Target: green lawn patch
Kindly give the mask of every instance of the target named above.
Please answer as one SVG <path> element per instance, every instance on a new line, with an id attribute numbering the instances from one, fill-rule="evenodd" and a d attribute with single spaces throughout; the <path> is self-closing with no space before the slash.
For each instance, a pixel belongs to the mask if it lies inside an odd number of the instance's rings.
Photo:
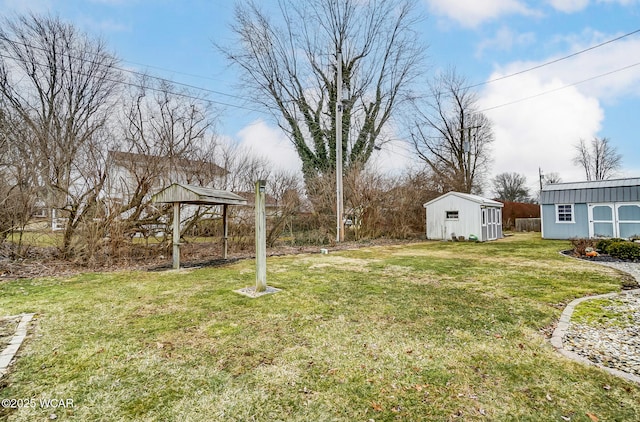
<path id="1" fill-rule="evenodd" d="M 73 407 L 52 409 L 39 406 L 0 410 L 0 416 L 13 421 L 44 420 L 54 413 L 58 420 L 295 421 L 474 420 L 590 421 L 592 415 L 602 420 L 640 420 L 640 388 L 596 368 L 579 365 L 555 353 L 543 333 L 559 318 L 563 305 L 578 297 L 620 290 L 620 277 L 611 269 L 561 256 L 557 251 L 568 248 L 568 242 L 541 241 L 539 236 L 525 234 L 490 243 L 430 242 L 309 255 L 278 257 L 268 259 L 268 284 L 283 290 L 254 300 L 232 291 L 255 283 L 254 261 L 243 261 L 224 267 L 176 271 L 87 274 L 73 277 L 24 280 L 0 284 L 0 315 L 37 312 L 37 325 L 0 390 L 2 398 L 73 399 Z"/>

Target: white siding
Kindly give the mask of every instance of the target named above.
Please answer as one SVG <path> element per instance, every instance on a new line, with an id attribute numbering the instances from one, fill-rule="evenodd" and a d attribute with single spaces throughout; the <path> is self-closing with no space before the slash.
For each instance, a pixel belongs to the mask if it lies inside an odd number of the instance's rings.
<path id="1" fill-rule="evenodd" d="M 459 197 L 454 195 L 446 195 L 437 200 L 433 201 L 426 206 L 426 234 L 428 239 L 439 240 L 445 239 L 450 240 L 452 232 L 457 236 L 464 236 L 467 240 L 471 234 L 476 235 L 480 240 L 482 236 L 481 208 L 479 204 Z M 447 211 L 458 211 L 458 219 L 456 220 L 446 218 Z"/>

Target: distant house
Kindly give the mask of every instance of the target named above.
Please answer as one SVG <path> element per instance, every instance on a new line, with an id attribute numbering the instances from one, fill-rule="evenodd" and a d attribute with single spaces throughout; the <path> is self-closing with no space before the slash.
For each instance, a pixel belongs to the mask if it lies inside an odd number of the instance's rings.
<path id="1" fill-rule="evenodd" d="M 475 195 L 456 192 L 449 192 L 424 204 L 426 211 L 426 239 L 439 240 L 451 239 L 453 237 L 464 236 L 466 240 L 473 236 L 482 242 L 502 238 L 502 203 Z"/>
<path id="2" fill-rule="evenodd" d="M 244 198 L 246 201 L 245 207 L 253 217 L 255 205 L 256 193 L 252 192 L 243 191 L 241 192 L 236 192 L 236 194 Z M 271 215 L 276 213 L 279 205 L 275 197 L 269 194 L 265 194 L 265 207 L 267 215 Z M 244 207 L 240 207 L 241 210 Z"/>
<path id="3" fill-rule="evenodd" d="M 612 237 L 627 238 L 640 237 L 640 178 L 628 178 L 624 179 L 584 182 L 551 184 L 542 189 L 540 203 L 542 223 L 542 237 L 546 239 L 558 239 Z"/>
<path id="4" fill-rule="evenodd" d="M 109 200 L 120 203 L 128 201 L 139 190 L 141 186 L 145 187 L 147 192 L 146 196 L 150 199 L 151 193 L 159 190 L 174 183 L 196 184 L 203 186 L 219 185 L 226 174 L 226 170 L 212 163 L 198 160 L 191 160 L 119 151 L 109 151 L 108 158 L 108 173 L 106 181 L 106 196 Z"/>
<path id="5" fill-rule="evenodd" d="M 142 219 L 148 211 L 153 209 L 151 202 L 152 194 L 174 183 L 196 184 L 202 186 L 222 186 L 228 171 L 210 162 L 199 160 L 192 160 L 112 150 L 108 152 L 106 163 L 106 172 L 103 189 L 100 193 L 99 199 L 105 207 L 102 214 L 107 214 L 112 210 L 118 210 L 120 217 L 126 218 L 133 214 L 135 208 L 139 208 L 143 211 L 137 214 Z M 59 209 L 44 199 L 38 199 L 33 219 L 40 227 L 46 219 L 50 221 L 50 226 L 53 231 L 63 230 L 68 222 L 68 211 Z M 69 189 L 73 192 L 75 188 L 73 184 Z M 189 216 L 189 209 L 184 213 Z M 82 180 L 78 184 L 82 188 Z"/>

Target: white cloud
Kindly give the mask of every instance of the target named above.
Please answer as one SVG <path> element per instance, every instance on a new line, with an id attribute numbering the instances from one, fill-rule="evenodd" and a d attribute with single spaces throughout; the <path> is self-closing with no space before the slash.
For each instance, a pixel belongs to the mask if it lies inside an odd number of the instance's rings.
<path id="1" fill-rule="evenodd" d="M 589 139 L 595 136 L 608 136 L 600 132 L 605 122 L 606 105 L 638 100 L 640 96 L 640 65 L 634 66 L 640 56 L 640 39 L 626 38 L 571 58 L 525 73 L 488 84 L 482 96 L 481 109 L 510 103 L 514 104 L 486 111 L 494 123 L 496 139 L 494 147 L 494 175 L 506 171 L 514 171 L 525 174 L 531 186 L 535 187 L 538 177 L 538 166 L 545 172 L 558 172 L 564 181 L 582 180 L 584 176 L 579 168 L 573 165 L 574 146 L 580 138 Z M 564 38 L 561 42 L 570 45 L 569 50 L 539 62 L 516 62 L 505 65 L 490 76 L 489 80 L 512 74 L 553 60 L 615 37 L 616 36 L 586 31 L 576 37 Z M 620 152 L 635 154 L 634 139 L 619 139 Z M 632 162 L 625 162 L 625 174 L 636 174 Z M 512 103 L 529 97 L 535 97 L 520 102 Z M 575 84 L 592 78 L 589 82 Z M 539 95 L 550 91 L 555 91 L 548 94 Z"/>
<path id="2" fill-rule="evenodd" d="M 640 69 L 638 57 L 640 57 L 640 39 L 634 38 L 628 38 L 607 45 L 575 57 L 559 66 L 553 66 L 543 70 L 547 74 L 553 73 L 569 83 L 597 77 L 591 81 L 580 85 L 581 91 L 597 97 L 607 101 L 612 101 L 619 97 L 640 95 Z M 580 50 L 602 41 L 597 39 L 594 41 L 590 40 L 575 43 L 573 50 Z M 609 39 L 614 39 L 614 35 L 605 37 Z"/>
<path id="3" fill-rule="evenodd" d="M 548 0 L 548 3 L 555 9 L 562 12 L 568 13 L 572 13 L 581 11 L 585 9 L 589 6 L 590 0 Z M 622 6 L 628 6 L 640 3 L 640 0 L 597 0 L 597 3 L 603 3 L 608 4 L 613 3 L 618 4 Z"/>
<path id="4" fill-rule="evenodd" d="M 615 102 L 623 97 L 640 97 L 640 39 L 631 37 L 620 40 L 564 60 L 544 66 L 529 73 L 535 74 L 542 80 L 559 79 L 566 85 L 575 84 L 580 92 L 606 102 Z M 539 62 L 516 62 L 509 64 L 497 71 L 503 74 L 510 74 L 561 58 L 573 53 L 612 39 L 623 34 L 604 34 L 588 31 L 577 36 L 559 38 L 556 42 L 570 45 L 568 50 Z"/>
<path id="5" fill-rule="evenodd" d="M 589 5 L 589 0 L 549 0 L 550 5 L 557 10 L 567 13 L 571 13 L 579 11 L 584 9 Z"/>
<path id="6" fill-rule="evenodd" d="M 273 164 L 275 169 L 297 172 L 301 174 L 301 161 L 291 143 L 280 129 L 270 126 L 261 119 L 255 121 L 238 132 L 239 146 L 247 150 L 256 156 L 266 158 Z M 400 174 L 411 167 L 421 165 L 415 154 L 405 140 L 394 138 L 392 140 L 382 143 L 379 149 L 375 149 L 368 163 L 372 169 L 391 176 Z"/>
<path id="7" fill-rule="evenodd" d="M 420 162 L 412 148 L 406 141 L 398 139 L 393 139 L 380 145 L 379 150 L 374 151 L 368 163 L 371 168 L 382 174 L 390 176 L 400 175 L 408 170 L 422 167 L 423 163 Z"/>
<path id="8" fill-rule="evenodd" d="M 255 121 L 238 132 L 238 136 L 241 147 L 245 148 L 252 153 L 259 157 L 265 157 L 273 164 L 275 169 L 300 172 L 301 170 L 301 162 L 292 144 L 281 130 L 268 125 L 260 119 Z"/>
<path id="9" fill-rule="evenodd" d="M 588 139 L 597 134 L 604 118 L 604 113 L 597 99 L 580 93 L 574 86 L 543 96 L 485 112 L 493 122 L 496 140 L 493 146 L 493 175 L 505 172 L 518 172 L 526 176 L 530 186 L 534 188 L 537 184 L 539 167 L 545 172 L 558 172 L 564 181 L 574 181 L 583 178 L 579 168 L 573 166 L 574 146 L 580 138 Z M 531 73 L 526 73 L 488 86 L 481 99 L 481 107 L 487 108 L 516 101 L 520 99 L 564 86 L 564 81 L 556 78 L 545 80 Z M 491 78 L 498 78 L 501 74 L 493 74 Z"/>
<path id="10" fill-rule="evenodd" d="M 617 3 L 623 6 L 627 6 L 640 3 L 640 0 L 598 0 L 598 3 Z"/>
<path id="11" fill-rule="evenodd" d="M 112 19 L 97 20 L 91 17 L 85 16 L 78 18 L 79 23 L 86 31 L 91 32 L 113 33 L 124 32 L 131 32 L 132 29 L 130 25 L 123 22 L 116 21 Z"/>
<path id="12" fill-rule="evenodd" d="M 426 0 L 430 7 L 431 12 L 440 16 L 445 16 L 453 20 L 466 27 L 475 27 L 484 22 L 489 20 L 493 20 L 505 15 L 517 14 L 518 15 L 538 15 L 539 13 L 527 6 L 523 1 L 517 0 L 476 0 L 472 1 L 464 0 Z"/>
<path id="13" fill-rule="evenodd" d="M 536 36 L 533 32 L 521 33 L 516 33 L 507 27 L 503 26 L 498 30 L 493 38 L 483 40 L 479 45 L 477 49 L 477 56 L 482 56 L 485 50 L 509 51 L 515 46 L 525 46 L 533 44 L 536 40 Z"/>

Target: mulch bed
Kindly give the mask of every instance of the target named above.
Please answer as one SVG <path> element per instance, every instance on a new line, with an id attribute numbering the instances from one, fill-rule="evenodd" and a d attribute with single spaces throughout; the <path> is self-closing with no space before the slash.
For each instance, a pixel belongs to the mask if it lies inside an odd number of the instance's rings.
<path id="1" fill-rule="evenodd" d="M 589 256 L 575 254 L 574 250 L 565 250 L 561 252 L 562 254 L 573 257 L 588 261 L 597 262 L 621 262 L 636 263 L 640 263 L 640 260 L 630 260 L 622 259 L 605 254 L 600 254 L 594 257 L 587 257 Z"/>

